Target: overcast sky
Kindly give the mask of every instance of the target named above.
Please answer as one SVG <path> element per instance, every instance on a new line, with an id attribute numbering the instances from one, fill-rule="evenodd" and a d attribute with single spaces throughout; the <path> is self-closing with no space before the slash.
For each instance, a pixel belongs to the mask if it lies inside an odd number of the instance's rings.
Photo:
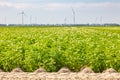
<path id="1" fill-rule="evenodd" d="M 19 14 L 23 11 L 25 12 L 24 19 L 24 23 L 28 24 L 30 23 L 47 24 L 61 24 L 65 23 L 65 17 L 66 19 L 66 23 L 71 24 L 73 23 L 73 18 L 72 7 L 75 12 L 76 20 L 74 21 L 78 24 L 82 24 L 91 23 L 89 24 L 96 23 L 116 23 L 120 24 L 120 0 L 0 0 L 0 23 L 5 23 L 9 24 L 10 23 L 21 24 L 21 14 Z"/>

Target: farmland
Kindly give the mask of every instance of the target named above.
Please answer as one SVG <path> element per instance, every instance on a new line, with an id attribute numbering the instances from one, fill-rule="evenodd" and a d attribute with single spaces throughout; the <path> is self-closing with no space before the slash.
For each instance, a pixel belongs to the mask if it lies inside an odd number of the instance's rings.
<path id="1" fill-rule="evenodd" d="M 120 28 L 118 27 L 0 27 L 0 69 L 1 69 L 5 71 L 10 71 L 15 68 L 18 67 L 22 68 L 24 71 L 28 71 L 30 72 L 35 70 L 41 67 L 46 69 L 46 70 L 50 72 L 57 71 L 62 67 L 67 67 L 72 71 L 79 71 L 81 68 L 88 67 L 92 68 L 95 72 L 101 72 L 109 68 L 113 68 L 120 72 Z"/>

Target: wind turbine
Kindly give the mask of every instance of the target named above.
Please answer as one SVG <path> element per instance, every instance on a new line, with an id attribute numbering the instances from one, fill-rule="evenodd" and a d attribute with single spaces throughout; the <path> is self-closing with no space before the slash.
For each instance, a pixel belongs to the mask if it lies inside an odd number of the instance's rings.
<path id="1" fill-rule="evenodd" d="M 24 16 L 25 14 L 23 10 L 20 14 L 21 14 L 22 24 L 23 26 L 24 24 Z"/>
<path id="2" fill-rule="evenodd" d="M 72 8 L 73 18 L 74 26 L 75 24 L 75 12 L 73 8 L 71 7 Z"/>

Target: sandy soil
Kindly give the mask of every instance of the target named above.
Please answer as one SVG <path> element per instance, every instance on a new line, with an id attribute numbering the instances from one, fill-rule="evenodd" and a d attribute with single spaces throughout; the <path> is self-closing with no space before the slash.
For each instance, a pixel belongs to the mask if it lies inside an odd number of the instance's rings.
<path id="1" fill-rule="evenodd" d="M 16 73 L 10 72 L 12 73 L 8 72 L 1 72 L 0 75 L 0 80 L 120 80 L 120 73 L 71 73 L 73 72 L 69 73 L 56 73 L 58 72 L 54 73 L 55 72 L 49 73 L 44 72 L 40 73 L 30 73 L 24 72 L 20 73 Z"/>
<path id="2" fill-rule="evenodd" d="M 43 69 L 41 69 L 41 68 L 33 72 L 24 72 L 19 68 L 17 68 L 15 69 L 10 72 L 3 72 L 1 69 L 0 74 L 0 80 L 120 80 L 120 73 L 119 73 L 115 70 L 111 68 L 106 70 L 101 73 L 94 73 L 94 70 L 93 72 L 90 68 L 86 68 L 82 70 L 79 72 L 72 72 L 67 68 L 63 68 L 61 69 L 57 72 L 50 72 L 52 73 L 47 72 Z"/>

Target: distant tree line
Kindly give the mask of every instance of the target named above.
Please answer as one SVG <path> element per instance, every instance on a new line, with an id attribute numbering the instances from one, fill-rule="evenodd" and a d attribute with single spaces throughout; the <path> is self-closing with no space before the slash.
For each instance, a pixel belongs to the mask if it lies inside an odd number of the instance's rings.
<path id="1" fill-rule="evenodd" d="M 106 23 L 104 24 L 22 24 L 24 25 L 20 24 L 0 24 L 0 26 L 52 26 L 50 27 L 55 26 L 62 26 L 60 27 L 69 26 L 120 26 L 120 24 L 112 23 Z"/>

